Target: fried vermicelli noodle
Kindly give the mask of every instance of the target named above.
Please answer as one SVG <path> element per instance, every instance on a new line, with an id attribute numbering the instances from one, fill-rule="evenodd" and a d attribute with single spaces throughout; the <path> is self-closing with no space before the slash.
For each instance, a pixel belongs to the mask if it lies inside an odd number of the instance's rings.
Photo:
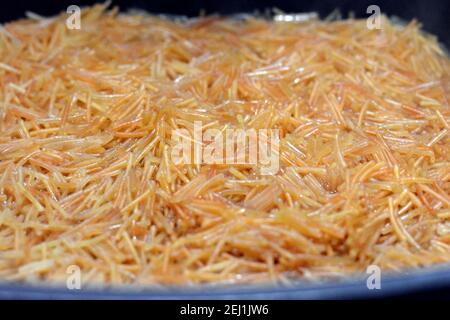
<path id="1" fill-rule="evenodd" d="M 0 279 L 21 281 L 66 279 L 68 266 L 79 265 L 85 282 L 150 284 L 283 281 L 346 275 L 363 271 L 372 263 L 385 270 L 400 270 L 450 262 L 450 107 L 450 63 L 435 39 L 421 32 L 416 22 L 399 27 L 383 17 L 381 30 L 368 30 L 365 20 L 278 22 L 249 17 L 245 19 L 207 17 L 179 22 L 142 14 L 122 14 L 97 6 L 82 11 L 80 30 L 66 28 L 66 14 L 47 19 L 33 17 L 4 25 L 0 31 Z M 259 175 L 257 165 L 209 164 L 174 164 L 170 157 L 173 130 L 184 128 L 191 132 L 195 121 L 201 121 L 205 128 L 279 129 L 279 171 L 272 175 Z"/>

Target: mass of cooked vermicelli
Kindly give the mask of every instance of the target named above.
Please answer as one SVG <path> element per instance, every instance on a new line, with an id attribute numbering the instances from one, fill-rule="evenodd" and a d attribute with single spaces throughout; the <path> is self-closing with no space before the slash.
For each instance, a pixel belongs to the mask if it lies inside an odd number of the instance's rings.
<path id="1" fill-rule="evenodd" d="M 143 14 L 126 14 L 96 6 L 82 11 L 79 30 L 67 28 L 65 13 L 53 18 L 30 17 L 3 25 L 0 30 L 0 279 L 9 281 L 64 280 L 69 266 L 78 266 L 88 283 L 158 284 L 278 282 L 349 275 L 365 271 L 372 263 L 384 270 L 396 271 L 450 262 L 450 61 L 433 37 L 422 32 L 415 21 L 401 27 L 382 17 L 381 29 L 369 29 L 365 20 L 324 21 L 316 19 L 300 22 L 273 21 L 256 17 L 234 18 L 208 17 L 174 20 Z M 202 130 L 267 129 L 279 131 L 278 171 L 262 176 L 258 163 L 174 163 L 170 156 L 174 130 L 192 133 L 195 121 L 203 123 Z"/>

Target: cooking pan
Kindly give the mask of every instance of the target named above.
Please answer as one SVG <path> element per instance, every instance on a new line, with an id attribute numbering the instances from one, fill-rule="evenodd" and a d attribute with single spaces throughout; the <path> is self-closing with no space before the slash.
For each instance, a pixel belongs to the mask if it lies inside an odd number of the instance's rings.
<path id="1" fill-rule="evenodd" d="M 297 281 L 287 286 L 263 284 L 255 285 L 202 286 L 190 287 L 148 287 L 144 288 L 136 287 L 84 288 L 80 290 L 70 290 L 62 286 L 51 286 L 45 283 L 29 284 L 0 282 L 0 299 L 240 299 L 346 299 L 427 297 L 450 298 L 450 265 L 442 265 L 434 267 L 395 273 L 383 274 L 381 280 L 381 289 L 368 289 L 366 274 L 341 279 L 316 282 Z M 202 10 L 207 14 L 216 13 L 226 15 L 241 13 L 252 13 L 256 11 L 263 14 L 267 10 L 275 7 L 287 12 L 317 12 L 322 18 L 338 8 L 344 19 L 351 11 L 354 16 L 361 18 L 368 16 L 366 10 L 369 5 L 376 4 L 381 8 L 381 12 L 389 16 L 395 16 L 402 20 L 409 21 L 414 18 L 423 24 L 424 30 L 436 35 L 443 46 L 450 48 L 450 2 L 445 0 L 409 1 L 356 1 L 345 0 L 339 1 L 323 0 L 319 2 L 295 0 L 263 1 L 252 0 L 196 1 L 191 2 L 170 0 L 158 1 L 119 1 L 112 1 L 112 5 L 118 5 L 121 10 L 136 8 L 159 14 L 195 16 Z M 12 3 L 3 1 L 0 5 L 0 22 L 3 23 L 23 17 L 27 10 L 43 15 L 53 15 L 65 10 L 72 3 L 80 6 L 91 5 L 97 1 L 29 1 L 17 0 Z"/>

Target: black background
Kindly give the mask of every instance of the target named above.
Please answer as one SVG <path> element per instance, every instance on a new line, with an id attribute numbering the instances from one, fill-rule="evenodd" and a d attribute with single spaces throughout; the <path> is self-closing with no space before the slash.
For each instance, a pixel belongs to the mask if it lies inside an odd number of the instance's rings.
<path id="1" fill-rule="evenodd" d="M 366 10 L 368 6 L 374 4 L 380 6 L 381 12 L 390 16 L 395 15 L 408 21 L 415 18 L 422 23 L 425 30 L 438 36 L 439 40 L 450 48 L 450 0 L 444 0 L 339 0 L 227 0 L 196 0 L 192 1 L 172 0 L 154 0 L 150 1 L 140 0 L 113 0 L 111 5 L 118 5 L 120 9 L 125 10 L 131 8 L 145 9 L 149 12 L 195 16 L 203 9 L 206 14 L 218 13 L 223 15 L 241 12 L 251 13 L 258 9 L 262 13 L 267 8 L 276 7 L 286 12 L 307 12 L 314 11 L 319 12 L 321 17 L 325 17 L 338 7 L 345 18 L 351 10 L 357 17 L 368 17 Z M 6 22 L 23 17 L 26 10 L 46 16 L 53 15 L 65 10 L 71 4 L 82 6 L 90 5 L 101 1 L 77 0 L 42 0 L 36 1 L 24 0 L 0 1 L 0 22 Z"/>

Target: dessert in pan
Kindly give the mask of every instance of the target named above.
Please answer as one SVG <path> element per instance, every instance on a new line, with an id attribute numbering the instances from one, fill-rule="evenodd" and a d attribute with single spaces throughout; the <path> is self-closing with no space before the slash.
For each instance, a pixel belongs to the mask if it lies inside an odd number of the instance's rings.
<path id="1" fill-rule="evenodd" d="M 31 17 L 5 24 L 0 31 L 0 278 L 4 281 L 65 283 L 69 268 L 77 267 L 88 284 L 165 285 L 273 283 L 355 276 L 373 264 L 382 270 L 397 272 L 450 262 L 450 107 L 450 60 L 433 37 L 423 33 L 416 21 L 400 26 L 381 16 L 380 28 L 369 28 L 366 20 L 348 19 L 328 22 L 313 17 L 304 21 L 270 20 L 255 16 L 227 17 L 208 16 L 191 19 L 171 19 L 139 13 L 124 13 L 99 5 L 81 10 L 79 25 L 71 25 L 66 13 L 50 18 Z"/>

